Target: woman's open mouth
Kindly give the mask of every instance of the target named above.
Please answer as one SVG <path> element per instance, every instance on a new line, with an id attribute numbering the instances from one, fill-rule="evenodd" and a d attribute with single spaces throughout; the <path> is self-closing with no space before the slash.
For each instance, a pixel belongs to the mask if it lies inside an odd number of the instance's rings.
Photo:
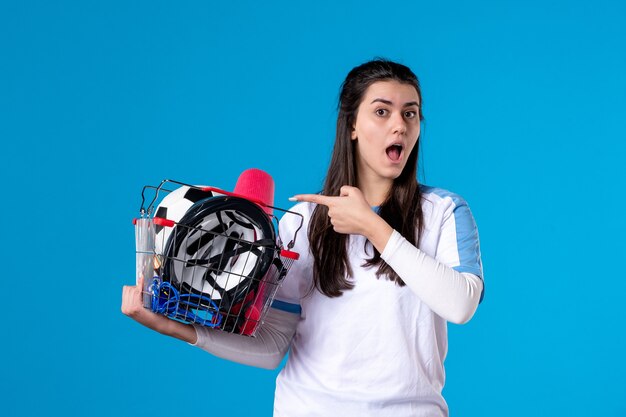
<path id="1" fill-rule="evenodd" d="M 398 162 L 400 161 L 402 156 L 403 146 L 400 144 L 394 144 L 386 148 L 386 153 L 389 158 L 392 162 Z"/>

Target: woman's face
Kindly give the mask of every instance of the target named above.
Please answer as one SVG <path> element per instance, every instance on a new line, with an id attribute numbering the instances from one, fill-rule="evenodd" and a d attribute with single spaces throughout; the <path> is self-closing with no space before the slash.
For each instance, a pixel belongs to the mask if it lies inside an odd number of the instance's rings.
<path id="1" fill-rule="evenodd" d="M 351 137 L 355 142 L 357 169 L 360 186 L 365 181 L 382 182 L 392 181 L 400 175 L 406 164 L 408 156 L 416 144 L 420 131 L 419 106 L 419 98 L 416 90 L 412 85 L 400 83 L 396 81 L 379 81 L 372 84 L 366 91 L 357 111 L 356 121 L 353 126 Z"/>

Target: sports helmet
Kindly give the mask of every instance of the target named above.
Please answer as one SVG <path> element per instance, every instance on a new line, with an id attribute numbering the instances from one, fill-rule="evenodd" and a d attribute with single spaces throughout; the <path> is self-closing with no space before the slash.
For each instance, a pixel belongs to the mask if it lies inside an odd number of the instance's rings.
<path id="1" fill-rule="evenodd" d="M 170 235 L 163 251 L 164 258 L 162 279 L 177 288 L 180 293 L 198 295 L 202 299 L 210 299 L 227 318 L 223 325 L 228 327 L 237 325 L 227 319 L 231 313 L 239 312 L 254 300 L 254 296 L 261 281 L 271 265 L 277 248 L 274 227 L 269 217 L 258 205 L 243 198 L 228 196 L 216 196 L 199 201 L 192 206 L 180 220 Z M 204 307 L 211 309 L 211 303 L 201 301 Z"/>

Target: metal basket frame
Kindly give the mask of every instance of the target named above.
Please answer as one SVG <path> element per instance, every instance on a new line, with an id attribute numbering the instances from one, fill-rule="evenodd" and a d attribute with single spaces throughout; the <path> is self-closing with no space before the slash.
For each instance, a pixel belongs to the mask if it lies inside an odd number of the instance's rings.
<path id="1" fill-rule="evenodd" d="M 175 320 L 185 323 L 194 323 L 232 333 L 254 336 L 261 325 L 279 287 L 294 261 L 298 259 L 298 254 L 292 251 L 298 233 L 302 227 L 303 216 L 298 213 L 267 205 L 260 201 L 213 187 L 200 187 L 173 180 L 164 180 L 157 186 L 147 185 L 143 187 L 140 217 L 134 220 L 137 240 L 137 273 L 145 276 L 151 272 L 152 276 L 144 280 L 144 307 Z M 221 194 L 224 199 L 245 199 L 273 211 L 268 216 L 276 241 L 251 240 L 225 232 L 218 232 L 153 216 L 155 206 L 162 192 L 168 193 L 172 191 L 163 187 L 169 183 Z M 300 217 L 300 225 L 285 247 L 279 233 L 279 219 L 273 214 L 274 210 Z M 185 246 L 181 258 L 180 253 L 156 253 L 155 226 L 172 227 L 167 246 L 178 243 Z M 216 253 L 208 259 L 196 259 L 188 256 L 188 236 L 199 236 L 199 242 L 210 243 L 209 254 L 213 248 L 214 242 L 219 242 Z M 183 270 L 187 274 L 185 279 L 175 280 L 176 274 L 171 272 Z M 238 272 L 224 268 L 229 265 L 243 268 Z M 148 204 L 146 194 L 149 189 L 154 193 Z M 161 242 L 162 252 L 167 252 L 166 242 Z"/>

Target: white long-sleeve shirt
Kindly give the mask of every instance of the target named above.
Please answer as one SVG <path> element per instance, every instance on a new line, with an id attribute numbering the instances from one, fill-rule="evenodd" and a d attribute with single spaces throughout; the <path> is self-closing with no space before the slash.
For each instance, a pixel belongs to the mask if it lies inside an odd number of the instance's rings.
<path id="1" fill-rule="evenodd" d="M 483 286 L 478 234 L 473 218 L 465 201 L 458 196 L 440 189 L 423 187 L 424 232 L 419 250 L 394 231 L 381 256 L 408 285 L 402 288 L 384 278 L 375 278 L 375 269 L 362 267 L 363 261 L 372 255 L 370 244 L 368 253 L 364 236 L 350 235 L 349 256 L 353 267 L 355 287 L 336 298 L 329 298 L 316 291 L 310 292 L 312 276 L 312 261 L 307 242 L 307 225 L 315 205 L 307 203 L 298 204 L 292 209 L 304 215 L 304 228 L 300 230 L 294 249 L 302 255 L 289 272 L 263 325 L 254 339 L 225 333 L 196 326 L 198 337 L 197 345 L 221 357 L 250 365 L 272 368 L 278 365 L 291 345 L 291 351 L 287 365 L 278 376 L 275 403 L 275 416 L 327 416 L 340 414 L 382 416 L 448 415 L 447 406 L 441 394 L 445 376 L 443 363 L 447 350 L 447 321 L 463 323 L 471 318 L 482 295 Z M 281 221 L 280 233 L 284 240 L 290 240 L 300 220 L 285 216 Z"/>

